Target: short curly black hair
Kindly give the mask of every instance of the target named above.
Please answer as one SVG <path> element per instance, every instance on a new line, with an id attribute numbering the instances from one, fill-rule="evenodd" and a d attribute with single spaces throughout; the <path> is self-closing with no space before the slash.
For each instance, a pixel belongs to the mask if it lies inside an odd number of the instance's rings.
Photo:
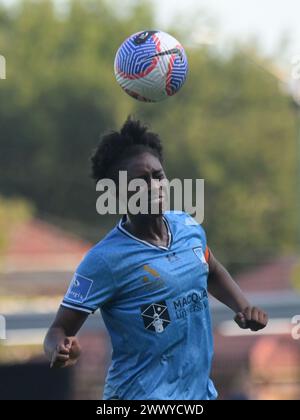
<path id="1" fill-rule="evenodd" d="M 112 131 L 102 136 L 102 137 L 98 146 L 93 152 L 91 158 L 92 170 L 91 177 L 97 182 L 102 179 L 111 177 L 112 171 L 119 166 L 117 165 L 124 159 L 141 153 L 147 151 L 151 153 L 159 159 L 162 164 L 163 160 L 163 151 L 161 139 L 159 138 L 158 134 L 149 131 L 146 125 L 142 124 L 140 120 L 134 120 L 130 115 L 123 125 L 120 131 Z"/>

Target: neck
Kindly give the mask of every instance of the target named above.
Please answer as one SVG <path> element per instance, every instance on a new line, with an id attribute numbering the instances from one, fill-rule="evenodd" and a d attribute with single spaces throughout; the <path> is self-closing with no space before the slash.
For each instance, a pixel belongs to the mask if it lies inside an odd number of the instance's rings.
<path id="1" fill-rule="evenodd" d="M 145 238 L 154 240 L 161 239 L 165 238 L 166 229 L 162 214 L 156 215 L 143 215 L 145 214 L 132 215 L 128 214 L 127 219 L 125 223 L 126 228 L 132 233 L 137 236 Z"/>

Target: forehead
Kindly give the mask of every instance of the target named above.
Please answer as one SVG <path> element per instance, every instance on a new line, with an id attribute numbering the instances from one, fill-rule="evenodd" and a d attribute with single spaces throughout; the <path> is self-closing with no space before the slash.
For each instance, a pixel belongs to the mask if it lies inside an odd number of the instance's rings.
<path id="1" fill-rule="evenodd" d="M 158 158 L 149 152 L 145 152 L 138 154 L 128 158 L 124 161 L 122 166 L 125 171 L 126 169 L 128 173 L 132 177 L 137 177 L 142 175 L 146 173 L 162 170 L 162 166 Z"/>

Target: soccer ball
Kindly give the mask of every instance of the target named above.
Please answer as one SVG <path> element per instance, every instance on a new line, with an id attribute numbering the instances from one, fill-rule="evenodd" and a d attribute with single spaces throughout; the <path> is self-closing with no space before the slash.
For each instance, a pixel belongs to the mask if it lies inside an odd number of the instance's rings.
<path id="1" fill-rule="evenodd" d="M 142 31 L 134 34 L 127 38 L 117 51 L 114 66 L 115 75 L 117 81 L 124 91 L 137 100 L 145 102 L 157 102 L 175 94 L 179 90 L 186 80 L 188 69 L 188 64 L 186 55 L 182 45 L 175 38 L 164 32 L 160 31 Z"/>

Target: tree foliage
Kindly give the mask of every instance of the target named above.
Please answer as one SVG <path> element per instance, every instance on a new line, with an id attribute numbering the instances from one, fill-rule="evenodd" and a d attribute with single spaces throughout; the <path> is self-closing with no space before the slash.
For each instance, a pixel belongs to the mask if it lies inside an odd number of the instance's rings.
<path id="1" fill-rule="evenodd" d="M 102 132 L 119 126 L 130 113 L 145 120 L 163 138 L 167 160 L 167 171 L 171 178 L 205 178 L 205 226 L 210 244 L 222 261 L 235 268 L 265 259 L 272 255 L 293 250 L 295 245 L 296 214 L 295 210 L 296 172 L 296 119 L 289 100 L 278 88 L 276 81 L 254 64 L 247 55 L 237 51 L 229 56 L 218 56 L 208 49 L 197 47 L 187 49 L 190 71 L 186 84 L 178 95 L 158 104 L 144 104 L 136 102 L 123 93 L 115 81 L 113 71 L 114 55 L 119 45 L 128 35 L 142 29 L 155 27 L 154 13 L 147 2 L 132 2 L 123 14 L 104 0 L 72 0 L 67 9 L 57 11 L 52 0 L 19 2 L 14 8 L 0 7 L 0 52 L 7 59 L 7 80 L 0 82 L 0 193 L 7 196 L 18 195 L 32 201 L 40 215 L 80 223 L 87 237 L 95 239 L 113 223 L 106 218 L 101 218 L 95 212 L 96 192 L 89 176 L 89 156 Z"/>

